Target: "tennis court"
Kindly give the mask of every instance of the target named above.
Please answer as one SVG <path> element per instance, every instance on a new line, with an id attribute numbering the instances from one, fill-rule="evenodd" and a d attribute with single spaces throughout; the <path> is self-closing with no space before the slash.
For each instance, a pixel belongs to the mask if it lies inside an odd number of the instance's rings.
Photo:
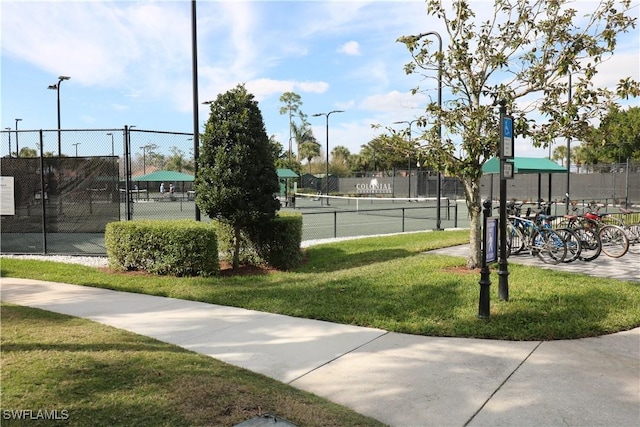
<path id="1" fill-rule="evenodd" d="M 303 240 L 384 234 L 430 230 L 437 228 L 437 203 L 435 198 L 377 198 L 310 195 L 296 195 L 295 209 L 286 208 L 282 210 L 300 212 L 303 216 Z M 442 199 L 440 211 L 440 228 L 469 227 L 469 221 L 465 203 Z"/>
<path id="2" fill-rule="evenodd" d="M 303 241 L 340 237 L 348 237 L 432 230 L 437 228 L 436 217 L 436 203 L 434 199 L 413 199 L 409 200 L 395 199 L 370 200 L 369 198 L 351 199 L 324 199 L 320 197 L 296 197 L 295 207 L 283 207 L 281 211 L 297 212 L 303 215 Z M 46 253 L 62 253 L 87 254 L 101 255 L 106 253 L 103 233 L 86 233 L 76 225 L 72 230 L 68 224 L 54 232 L 47 232 L 46 237 L 41 233 L 2 233 L 2 251 L 6 253 L 43 253 L 46 245 Z M 137 200 L 132 203 L 132 219 L 139 220 L 195 219 L 195 202 L 187 197 L 178 197 L 173 201 L 168 198 L 154 198 Z M 464 202 L 447 201 L 443 200 L 441 204 L 441 228 L 469 228 L 469 220 Z M 126 203 L 120 203 L 120 220 L 126 220 Z M 76 206 L 62 206 L 64 212 L 83 212 Z M 206 214 L 201 213 L 201 221 L 211 221 Z M 97 203 L 92 206 L 94 211 L 102 208 L 101 204 Z M 92 215 L 81 215 L 85 221 Z"/>

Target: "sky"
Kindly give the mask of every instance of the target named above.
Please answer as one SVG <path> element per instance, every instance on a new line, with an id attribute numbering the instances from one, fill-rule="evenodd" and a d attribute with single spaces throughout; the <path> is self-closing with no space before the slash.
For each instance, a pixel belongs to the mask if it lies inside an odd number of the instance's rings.
<path id="1" fill-rule="evenodd" d="M 371 128 L 373 124 L 398 128 L 393 122 L 413 120 L 420 115 L 430 98 L 436 99 L 436 82 L 406 75 L 403 66 L 412 60 L 405 46 L 397 41 L 398 37 L 432 31 L 445 34 L 443 25 L 435 18 L 427 16 L 425 1 L 201 1 L 197 2 L 198 87 L 200 132 L 207 120 L 209 107 L 201 104 L 242 83 L 258 100 L 268 136 L 274 135 L 287 149 L 289 138 L 289 117 L 280 113 L 280 96 L 287 91 L 301 95 L 302 107 L 324 152 L 326 140 L 326 118 L 311 115 L 344 109 L 329 116 L 329 144 L 345 146 L 354 154 L 382 131 Z M 71 77 L 60 85 L 62 129 L 111 129 L 134 125 L 139 129 L 184 132 L 193 132 L 191 1 L 1 1 L 0 5 L 1 49 L 1 128 L 14 128 L 19 117 L 19 130 L 57 129 L 57 91 L 46 89 L 62 75 Z M 619 52 L 606 64 L 598 78 L 606 85 L 628 76 L 640 81 L 640 34 L 637 29 L 619 39 Z M 547 149 L 535 149 L 528 142 L 516 140 L 515 156 L 548 156 Z M 492 1 L 474 0 L 479 15 L 491 9 Z M 7 155 L 6 133 L 0 145 L 0 155 Z M 410 93 L 418 84 L 429 92 L 416 95 Z M 577 5 L 596 5 L 593 1 L 580 0 Z M 635 16 L 640 15 L 640 3 L 635 2 Z"/>

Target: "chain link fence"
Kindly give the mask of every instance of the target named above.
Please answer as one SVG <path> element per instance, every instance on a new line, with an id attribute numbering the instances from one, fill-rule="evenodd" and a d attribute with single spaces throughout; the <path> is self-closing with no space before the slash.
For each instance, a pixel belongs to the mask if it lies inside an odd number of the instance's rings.
<path id="1" fill-rule="evenodd" d="M 145 175 L 163 168 L 193 170 L 193 156 L 188 154 L 193 146 L 192 134 L 125 129 L 3 131 L 0 149 L 1 201 L 2 218 L 0 225 L 3 253 L 105 254 L 104 229 L 109 222 L 139 218 L 175 218 L 177 210 L 185 217 L 195 218 L 195 203 L 193 199 L 182 201 L 192 189 L 192 182 L 179 181 L 167 182 L 167 201 L 176 201 L 179 206 L 133 209 L 134 195 L 140 204 L 165 199 L 149 197 L 161 183 L 145 179 Z M 144 187 L 146 198 L 140 199 L 140 193 Z"/>
<path id="2" fill-rule="evenodd" d="M 0 204 L 1 210 L 0 233 L 2 253 L 105 255 L 104 230 L 108 222 L 136 219 L 157 219 L 196 218 L 195 194 L 193 188 L 194 158 L 193 134 L 138 129 L 134 125 L 118 129 L 60 130 L 5 130 L 0 132 Z M 435 229 L 435 210 L 423 219 L 412 218 L 410 209 L 394 217 L 386 218 L 382 215 L 342 212 L 312 212 L 298 209 L 303 215 L 303 233 L 305 241 L 333 237 Z M 572 199 L 634 203 L 640 202 L 640 165 L 635 162 L 583 167 L 571 176 Z M 435 197 L 438 189 L 437 175 L 417 169 L 377 178 L 379 184 L 389 184 L 394 196 Z M 443 176 L 440 181 L 443 204 L 441 213 L 442 227 L 468 227 L 468 215 L 463 200 L 463 189 L 457 179 Z M 551 199 L 564 197 L 564 175 L 549 181 L 533 176 L 518 176 L 510 182 L 509 197 L 537 200 L 539 193 L 544 198 L 551 194 Z M 373 177 L 346 178 L 329 177 L 329 191 L 351 194 L 358 184 L 369 184 Z M 321 193 L 326 191 L 326 182 L 323 176 L 302 175 L 297 187 Z M 491 196 L 491 177 L 485 176 L 482 181 L 483 198 Z"/>

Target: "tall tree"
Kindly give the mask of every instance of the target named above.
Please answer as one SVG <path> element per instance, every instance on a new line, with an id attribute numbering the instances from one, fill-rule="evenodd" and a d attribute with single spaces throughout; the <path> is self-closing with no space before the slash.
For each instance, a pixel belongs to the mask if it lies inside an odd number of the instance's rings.
<path id="1" fill-rule="evenodd" d="M 39 153 L 34 149 L 29 147 L 22 147 L 21 149 L 20 147 L 19 157 L 24 158 L 39 157 Z M 45 157 L 51 157 L 46 155 L 48 153 L 44 153 Z"/>
<path id="2" fill-rule="evenodd" d="M 306 115 L 301 111 L 302 101 L 300 95 L 294 92 L 284 92 L 279 99 L 284 105 L 279 110 L 280 114 L 288 114 L 290 131 L 289 136 L 289 157 L 291 157 L 292 141 L 295 137 L 297 146 L 297 158 L 299 161 L 299 147 L 303 143 L 296 138 L 293 117 L 296 116 L 300 118 L 303 125 L 306 123 Z"/>
<path id="3" fill-rule="evenodd" d="M 332 172 L 331 173 L 340 177 L 348 177 L 350 174 L 350 167 L 349 162 L 351 154 L 347 147 L 339 145 L 334 147 L 331 151 L 331 158 L 330 167 Z"/>
<path id="4" fill-rule="evenodd" d="M 239 85 L 224 94 L 220 94 L 210 106 L 210 115 L 205 127 L 199 159 L 197 176 L 195 180 L 196 200 L 198 207 L 210 217 L 230 224 L 234 231 L 233 268 L 237 269 L 239 264 L 241 230 L 268 225 L 275 216 L 280 204 L 274 195 L 280 190 L 275 165 L 274 148 L 267 135 L 262 115 L 257 102 L 252 94 L 248 93 L 244 85 Z"/>
<path id="5" fill-rule="evenodd" d="M 300 147 L 304 144 L 308 143 L 312 143 L 319 144 L 315 136 L 309 123 L 305 119 L 300 125 L 292 124 L 293 133 L 293 137 L 296 141 L 297 147 L 297 160 L 299 161 L 301 158 Z"/>
<path id="6" fill-rule="evenodd" d="M 566 146 L 562 145 L 558 145 L 553 151 L 552 158 L 552 160 L 556 162 L 560 161 L 561 165 L 564 166 L 567 155 L 567 151 Z"/>
<path id="7" fill-rule="evenodd" d="M 316 141 L 308 141 L 301 144 L 299 149 L 299 153 L 301 157 L 307 160 L 308 170 L 309 174 L 313 173 L 312 172 L 311 167 L 311 162 L 313 158 L 320 156 L 321 152 L 320 144 Z"/>
<path id="8" fill-rule="evenodd" d="M 189 165 L 185 157 L 185 153 L 174 146 L 170 148 L 171 154 L 166 159 L 164 163 L 164 169 L 169 170 L 181 172 L 184 170 L 193 170 L 192 165 Z"/>
<path id="9" fill-rule="evenodd" d="M 584 139 L 585 160 L 591 163 L 617 163 L 624 162 L 628 159 L 635 160 L 640 160 L 640 107 L 632 107 L 626 110 L 613 107 L 602 120 L 598 128 L 594 128 Z"/>
<path id="10" fill-rule="evenodd" d="M 514 116 L 516 137 L 529 137 L 534 145 L 545 146 L 557 137 L 578 137 L 585 131 L 588 120 L 599 115 L 620 97 L 637 96 L 640 92 L 639 84 L 629 78 L 622 78 L 615 91 L 593 87 L 593 79 L 601 63 L 614 53 L 618 34 L 634 27 L 637 20 L 629 16 L 631 0 L 603 0 L 597 3 L 592 13 L 584 17 L 571 7 L 568 0 L 494 0 L 492 16 L 484 21 L 477 20 L 469 0 L 427 0 L 427 14 L 442 20 L 446 45 L 440 51 L 434 32 L 402 37 L 398 40 L 406 45 L 413 59 L 404 68 L 408 74 L 417 73 L 432 79 L 441 78 L 441 82 L 451 95 L 445 103 L 430 102 L 417 125 L 425 129 L 419 139 L 422 146 L 421 158 L 436 170 L 458 177 L 463 185 L 471 222 L 469 267 L 477 267 L 480 263 L 481 206 L 480 183 L 483 162 L 498 154 L 499 122 L 494 102 L 504 100 L 508 111 Z M 530 122 L 526 116 L 534 110 L 549 120 L 542 123 Z M 569 102 L 570 76 L 573 77 L 573 96 Z M 488 5 L 482 3 L 483 13 Z M 530 102 L 537 95 L 538 101 Z M 422 90 L 417 86 L 414 93 Z"/>

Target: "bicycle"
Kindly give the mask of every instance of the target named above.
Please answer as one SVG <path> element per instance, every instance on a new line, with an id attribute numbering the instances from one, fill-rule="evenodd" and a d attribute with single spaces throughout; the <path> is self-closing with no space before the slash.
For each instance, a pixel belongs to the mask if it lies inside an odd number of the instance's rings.
<path id="1" fill-rule="evenodd" d="M 556 264 L 563 262 L 567 254 L 567 246 L 566 242 L 561 235 L 551 228 L 539 225 L 536 221 L 515 215 L 509 215 L 507 243 L 508 254 L 518 254 L 527 248 L 531 255 L 536 256 L 544 262 L 548 264 Z"/>
<path id="2" fill-rule="evenodd" d="M 613 258 L 618 258 L 624 255 L 628 250 L 630 244 L 625 231 L 621 226 L 605 222 L 605 218 L 611 220 L 610 214 L 604 213 L 598 213 L 599 207 L 597 204 L 590 203 L 582 214 L 564 215 L 558 226 L 574 229 L 579 234 L 582 242 L 583 252 L 580 259 L 587 261 L 595 259 L 601 253 Z M 577 213 L 577 208 L 574 204 L 573 211 Z"/>
<path id="3" fill-rule="evenodd" d="M 624 256 L 627 252 L 629 248 L 629 239 L 626 231 L 622 226 L 611 223 L 613 217 L 608 213 L 599 213 L 600 206 L 597 206 L 596 208 L 584 213 L 584 217 L 593 221 L 597 224 L 599 239 L 600 237 L 602 250 L 608 257 L 617 258 Z"/>

